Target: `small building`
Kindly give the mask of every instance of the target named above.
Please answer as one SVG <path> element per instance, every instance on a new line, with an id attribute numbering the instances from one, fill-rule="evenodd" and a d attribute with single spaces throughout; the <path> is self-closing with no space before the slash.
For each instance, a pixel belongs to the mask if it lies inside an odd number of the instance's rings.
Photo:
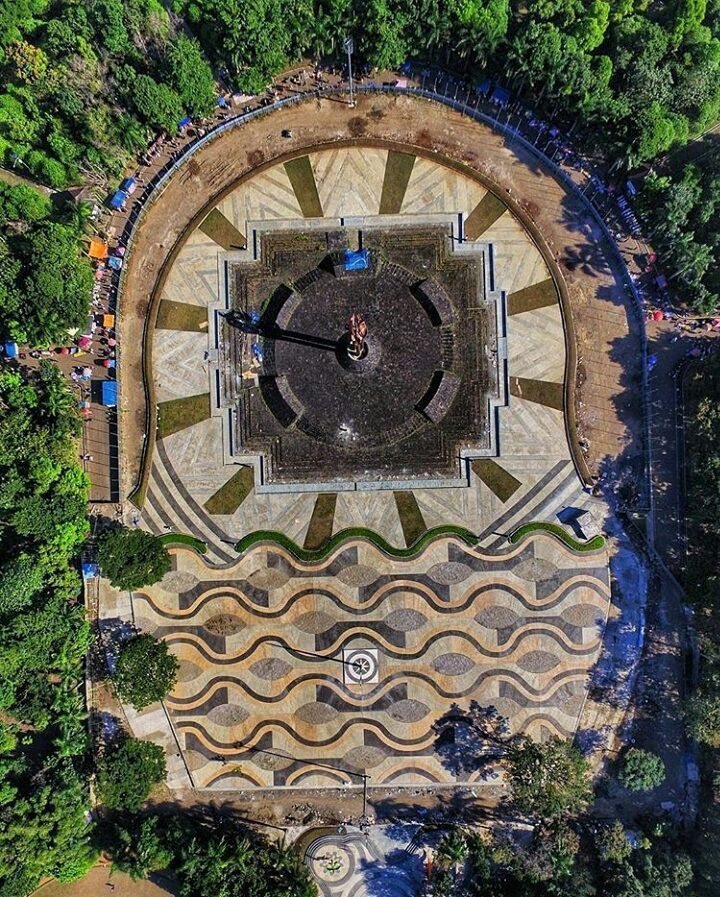
<path id="1" fill-rule="evenodd" d="M 103 406 L 114 407 L 117 405 L 117 381 L 113 380 L 103 380 L 101 388 L 101 402 Z"/>

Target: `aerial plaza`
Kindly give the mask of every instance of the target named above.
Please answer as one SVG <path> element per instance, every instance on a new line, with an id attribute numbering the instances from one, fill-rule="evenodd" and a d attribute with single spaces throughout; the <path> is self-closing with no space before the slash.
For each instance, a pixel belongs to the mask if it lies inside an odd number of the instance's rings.
<path id="1" fill-rule="evenodd" d="M 610 609 L 608 554 L 599 533 L 608 508 L 592 495 L 568 434 L 565 403 L 567 310 L 541 250 L 505 201 L 473 172 L 420 154 L 356 142 L 352 146 L 308 151 L 230 184 L 182 235 L 154 295 L 144 347 L 157 411 L 157 439 L 147 443 L 138 479 L 146 478 L 141 520 L 152 532 L 184 532 L 208 547 L 204 555 L 180 546 L 172 550 L 172 570 L 156 585 L 133 591 L 129 603 L 107 592 L 101 619 L 130 613 L 136 627 L 164 641 L 179 661 L 178 682 L 167 699 L 164 725 L 154 707 L 131 717 L 136 735 L 154 730 L 180 747 L 168 781 L 178 794 L 217 792 L 241 802 L 257 790 L 278 789 L 268 804 L 297 803 L 293 793 L 332 795 L 339 787 L 374 798 L 399 790 L 473 786 L 487 806 L 504 795 L 500 752 L 478 741 L 475 757 L 459 764 L 457 754 L 467 746 L 470 705 L 491 708 L 507 737 L 570 738 L 601 712 L 588 697 Z M 556 515 L 565 508 L 584 521 L 585 531 L 561 526 Z M 523 536 L 520 525 L 541 524 Z"/>
<path id="2" fill-rule="evenodd" d="M 0 897 L 81 897 L 112 889 L 120 897 L 446 897 L 572 895 L 709 897 L 717 891 L 718 652 L 715 616 L 718 545 L 718 264 L 720 158 L 716 146 L 720 49 L 718 4 L 420 4 L 372 1 L 367 5 L 175 0 L 170 11 L 150 0 L 58 0 L 46 8 L 0 10 L 0 591 Z"/>

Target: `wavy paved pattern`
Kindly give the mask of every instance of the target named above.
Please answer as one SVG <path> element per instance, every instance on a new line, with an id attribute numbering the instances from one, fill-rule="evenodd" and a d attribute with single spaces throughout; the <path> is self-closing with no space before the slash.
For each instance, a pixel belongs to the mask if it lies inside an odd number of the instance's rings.
<path id="1" fill-rule="evenodd" d="M 230 567 L 211 567 L 189 551 L 174 552 L 174 570 L 155 586 L 134 596 L 135 623 L 165 639 L 181 662 L 179 682 L 167 703 L 196 787 L 229 790 L 256 787 L 323 787 L 337 782 L 339 776 L 322 764 L 368 771 L 373 785 L 451 783 L 475 775 L 450 771 L 436 751 L 433 723 L 455 703 L 465 708 L 471 699 L 498 707 L 513 729 L 538 737 L 573 733 L 584 698 L 588 672 L 598 656 L 609 596 L 606 552 L 574 553 L 546 533 L 496 551 L 472 549 L 453 537 L 438 538 L 418 557 L 405 561 L 391 559 L 364 540 L 347 541 L 322 562 L 303 564 L 273 543 L 258 544 Z M 379 653 L 379 681 L 365 686 L 346 686 L 339 658 L 345 648 L 376 648 Z"/>

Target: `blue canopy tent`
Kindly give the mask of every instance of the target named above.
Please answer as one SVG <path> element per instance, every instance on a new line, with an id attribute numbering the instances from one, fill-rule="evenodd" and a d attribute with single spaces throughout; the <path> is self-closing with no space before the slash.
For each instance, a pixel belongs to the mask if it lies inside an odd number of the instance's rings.
<path id="1" fill-rule="evenodd" d="M 356 251 L 350 250 L 345 250 L 344 255 L 344 266 L 346 271 L 351 271 L 364 270 L 368 268 L 370 263 L 368 250 L 360 250 Z"/>
<path id="2" fill-rule="evenodd" d="M 82 571 L 83 579 L 91 579 L 99 576 L 100 571 L 98 563 L 88 562 L 83 562 L 81 566 Z"/>
<path id="3" fill-rule="evenodd" d="M 110 208 L 117 210 L 121 209 L 129 197 L 127 193 L 122 190 L 117 190 L 110 200 Z"/>
<path id="4" fill-rule="evenodd" d="M 182 120 L 178 122 L 178 129 L 182 130 L 183 129 L 188 126 L 192 124 L 192 119 L 188 117 L 182 119 Z"/>
<path id="5" fill-rule="evenodd" d="M 117 406 L 117 381 L 113 380 L 102 381 L 101 392 L 101 396 L 102 406 Z"/>
<path id="6" fill-rule="evenodd" d="M 489 93 L 491 86 L 491 79 L 484 79 L 476 88 L 477 92 L 485 96 Z"/>
<path id="7" fill-rule="evenodd" d="M 14 358 L 18 357 L 19 352 L 17 343 L 13 341 L 6 341 L 4 344 L 4 354 L 9 358 Z"/>
<path id="8" fill-rule="evenodd" d="M 493 103 L 501 106 L 505 106 L 509 103 L 511 96 L 510 92 L 506 89 L 499 86 L 496 86 L 490 98 Z"/>

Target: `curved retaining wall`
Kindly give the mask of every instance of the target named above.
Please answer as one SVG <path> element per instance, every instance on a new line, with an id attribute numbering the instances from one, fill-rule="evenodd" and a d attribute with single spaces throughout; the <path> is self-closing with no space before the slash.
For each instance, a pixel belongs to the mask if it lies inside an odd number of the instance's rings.
<path id="1" fill-rule="evenodd" d="M 581 480 L 588 485 L 593 481 L 578 441 L 575 389 L 577 366 L 577 351 L 567 286 L 554 256 L 534 222 L 523 208 L 489 179 L 473 169 L 445 156 L 414 145 L 408 145 L 419 155 L 433 158 L 481 182 L 507 205 L 524 226 L 540 251 L 558 289 L 566 338 L 565 401 L 565 428 L 573 462 Z M 490 127 L 510 140 L 517 142 L 540 162 L 565 189 L 580 201 L 603 233 L 624 276 L 625 282 L 635 301 L 635 309 L 642 324 L 642 301 L 602 215 L 568 175 L 541 151 L 513 129 L 481 111 L 453 98 L 418 87 L 358 86 L 358 92 L 399 94 L 424 98 L 444 105 Z M 130 257 L 134 236 L 147 211 L 162 195 L 164 188 L 172 177 L 195 153 L 230 130 L 282 108 L 326 96 L 347 93 L 343 88 L 333 88 L 306 94 L 299 94 L 218 124 L 202 137 L 187 146 L 181 154 L 156 175 L 132 210 L 120 239 L 127 247 L 126 258 Z M 157 416 L 152 377 L 152 334 L 157 313 L 158 299 L 171 265 L 184 242 L 181 236 L 167 256 L 154 286 L 145 320 L 143 338 L 143 379 L 146 427 L 138 480 L 129 498 L 141 506 L 149 475 Z M 652 462 L 649 434 L 649 409 L 647 403 L 647 340 L 645 328 L 641 326 L 645 440 L 647 474 L 651 474 Z M 284 155 L 279 155 L 252 170 L 253 174 L 263 169 L 309 152 L 306 147 Z M 207 203 L 194 218 L 189 227 L 196 225 L 213 205 L 240 182 L 236 180 L 228 189 Z M 327 141 L 328 146 L 373 144 L 372 138 Z M 121 301 L 126 269 L 122 270 L 117 288 L 118 307 Z M 651 508 L 649 539 L 652 545 L 652 490 L 649 490 Z M 122 393 L 122 348 L 120 348 L 119 380 Z M 376 145 L 388 146 L 388 141 L 376 140 Z M 322 148 L 324 143 L 316 143 L 315 147 Z"/>

